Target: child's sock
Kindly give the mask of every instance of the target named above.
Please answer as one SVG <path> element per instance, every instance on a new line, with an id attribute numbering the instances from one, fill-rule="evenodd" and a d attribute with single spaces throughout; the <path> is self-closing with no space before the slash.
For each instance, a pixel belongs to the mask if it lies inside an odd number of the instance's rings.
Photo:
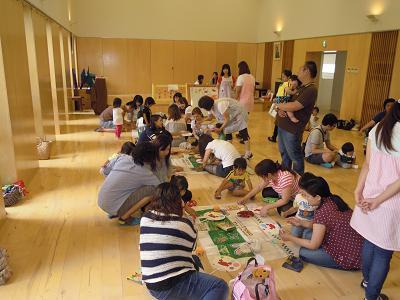
<path id="1" fill-rule="evenodd" d="M 332 168 L 333 167 L 332 163 L 324 162 L 326 163 L 319 164 L 323 167 L 328 168 Z"/>

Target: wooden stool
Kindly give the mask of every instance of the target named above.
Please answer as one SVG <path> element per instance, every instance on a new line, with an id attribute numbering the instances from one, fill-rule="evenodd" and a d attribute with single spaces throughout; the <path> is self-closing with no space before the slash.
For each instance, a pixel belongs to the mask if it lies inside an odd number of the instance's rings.
<path id="1" fill-rule="evenodd" d="M 72 101 L 74 101 L 74 107 L 75 111 L 81 111 L 82 113 L 83 109 L 83 97 L 81 96 L 73 96 L 69 98 Z"/>

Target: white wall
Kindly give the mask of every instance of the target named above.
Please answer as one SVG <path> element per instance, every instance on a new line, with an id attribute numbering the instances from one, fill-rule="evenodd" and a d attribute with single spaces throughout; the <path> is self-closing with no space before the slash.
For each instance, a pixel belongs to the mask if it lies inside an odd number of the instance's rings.
<path id="1" fill-rule="evenodd" d="M 71 31 L 71 23 L 69 20 L 69 13 L 72 17 L 72 9 L 75 4 L 74 0 L 25 0 L 43 12 L 48 16 L 53 19 L 67 29 Z M 76 4 L 83 1 L 79 0 Z"/>
<path id="2" fill-rule="evenodd" d="M 312 37 L 355 33 L 391 30 L 400 28 L 400 20 L 399 16 L 400 8 L 400 0 L 305 0 L 301 1 L 295 0 L 261 0 L 258 36 L 258 42 L 278 40 L 287 40 Z M 378 22 L 373 23 L 365 17 L 369 14 L 380 14 Z M 282 30 L 279 38 L 272 32 L 281 28 Z"/>
<path id="3" fill-rule="evenodd" d="M 102 37 L 127 38 L 211 41 L 255 42 L 257 38 L 257 20 L 259 4 L 263 0 L 112 0 L 75 0 L 72 19 L 74 33 L 82 37 Z"/>

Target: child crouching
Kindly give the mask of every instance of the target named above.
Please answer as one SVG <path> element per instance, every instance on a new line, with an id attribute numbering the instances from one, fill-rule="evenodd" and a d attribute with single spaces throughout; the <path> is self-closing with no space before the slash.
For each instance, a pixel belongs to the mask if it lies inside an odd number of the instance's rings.
<path id="1" fill-rule="evenodd" d="M 350 168 L 358 168 L 358 165 L 355 163 L 356 159 L 354 148 L 354 145 L 350 142 L 346 142 L 342 147 L 338 154 L 338 158 L 336 163 L 343 168 L 349 169 Z"/>
<path id="2" fill-rule="evenodd" d="M 242 197 L 248 194 L 251 189 L 252 191 L 252 183 L 249 176 L 248 172 L 246 171 L 247 167 L 247 163 L 246 159 L 242 158 L 238 158 L 234 160 L 233 169 L 227 176 L 223 181 L 220 186 L 215 193 L 215 199 L 221 199 L 221 192 L 227 189 L 235 196 Z M 247 183 L 249 190 L 245 189 Z"/>

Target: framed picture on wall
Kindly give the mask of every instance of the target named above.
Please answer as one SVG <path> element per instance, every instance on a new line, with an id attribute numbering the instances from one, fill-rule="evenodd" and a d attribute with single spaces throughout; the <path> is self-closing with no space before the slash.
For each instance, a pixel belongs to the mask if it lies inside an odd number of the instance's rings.
<path id="1" fill-rule="evenodd" d="M 274 60 L 280 60 L 281 58 L 281 42 L 274 42 L 273 47 L 273 56 Z"/>

